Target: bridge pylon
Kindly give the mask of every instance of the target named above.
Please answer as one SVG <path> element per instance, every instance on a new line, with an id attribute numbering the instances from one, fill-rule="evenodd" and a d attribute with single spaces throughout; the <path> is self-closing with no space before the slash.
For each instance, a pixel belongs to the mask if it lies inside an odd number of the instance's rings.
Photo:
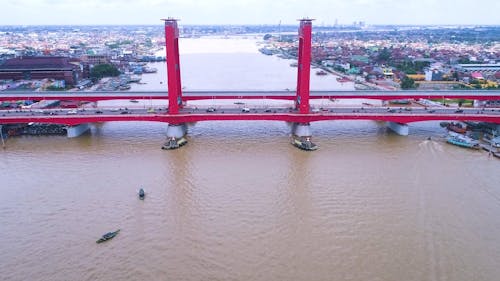
<path id="1" fill-rule="evenodd" d="M 310 109 L 309 99 L 310 93 L 310 73 L 312 37 L 312 19 L 300 19 L 300 25 L 298 31 L 298 38 L 299 42 L 298 51 L 298 61 L 297 84 L 295 105 L 301 114 L 308 114 Z"/>
<path id="2" fill-rule="evenodd" d="M 295 108 L 299 111 L 300 114 L 310 114 L 310 105 L 309 101 L 310 97 L 310 72 L 312 41 L 312 19 L 303 18 L 299 20 L 300 22 L 298 33 L 298 39 L 299 43 L 298 50 L 297 85 L 296 90 Z M 312 135 L 309 123 L 294 123 L 291 128 L 292 138 L 292 144 L 301 149 L 306 150 L 316 150 L 317 146 L 311 141 L 311 135 Z"/>
<path id="3" fill-rule="evenodd" d="M 163 20 L 165 24 L 166 60 L 167 66 L 168 90 L 168 113 L 174 115 L 179 113 L 179 108 L 182 108 L 182 92 L 180 72 L 179 45 L 178 43 L 179 39 L 179 32 L 177 23 L 177 19 L 169 18 Z M 162 149 L 175 149 L 180 147 L 187 143 L 187 141 L 184 137 L 187 132 L 187 127 L 185 123 L 177 123 L 168 125 L 167 132 L 167 141 L 162 147 Z"/>
<path id="4" fill-rule="evenodd" d="M 167 73 L 168 83 L 168 97 L 169 103 L 168 108 L 170 114 L 176 114 L 179 112 L 179 108 L 182 107 L 182 92 L 180 72 L 179 47 L 178 44 L 179 36 L 179 32 L 177 23 L 177 19 L 169 18 L 163 20 L 165 23 L 165 30 L 166 52 Z"/>

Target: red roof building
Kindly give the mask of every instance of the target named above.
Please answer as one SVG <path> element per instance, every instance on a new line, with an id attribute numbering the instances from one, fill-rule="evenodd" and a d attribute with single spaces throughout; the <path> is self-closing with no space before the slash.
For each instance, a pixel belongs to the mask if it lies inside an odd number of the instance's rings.
<path id="1" fill-rule="evenodd" d="M 0 80 L 33 80 L 44 79 L 46 78 L 58 80 L 65 80 L 66 84 L 75 85 L 81 76 L 81 71 L 79 66 L 74 63 L 70 63 L 71 58 L 63 57 L 20 57 L 7 60 L 2 64 L 0 66 Z"/>

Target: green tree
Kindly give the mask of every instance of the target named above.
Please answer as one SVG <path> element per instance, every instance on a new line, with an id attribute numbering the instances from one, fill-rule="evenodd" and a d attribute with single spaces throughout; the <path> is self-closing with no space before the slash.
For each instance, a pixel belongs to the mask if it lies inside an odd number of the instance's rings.
<path id="1" fill-rule="evenodd" d="M 469 58 L 467 57 L 463 57 L 459 59 L 458 62 L 460 64 L 470 64 L 471 62 Z"/>
<path id="2" fill-rule="evenodd" d="M 391 56 L 391 53 L 387 47 L 385 47 L 379 52 L 378 57 L 378 61 L 382 61 L 386 62 L 390 60 Z"/>
<path id="3" fill-rule="evenodd" d="M 417 84 L 416 85 L 414 80 L 406 76 L 402 79 L 402 80 L 400 85 L 402 89 L 413 89 L 417 88 L 418 85 Z"/>
<path id="4" fill-rule="evenodd" d="M 99 79 L 105 77 L 114 77 L 120 75 L 120 71 L 113 65 L 109 64 L 101 64 L 93 67 L 90 72 L 90 77 L 94 79 Z"/>

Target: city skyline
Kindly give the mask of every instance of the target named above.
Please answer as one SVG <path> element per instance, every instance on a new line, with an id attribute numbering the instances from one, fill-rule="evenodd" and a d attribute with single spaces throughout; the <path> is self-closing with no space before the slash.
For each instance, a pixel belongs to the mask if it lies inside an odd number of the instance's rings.
<path id="1" fill-rule="evenodd" d="M 316 25 L 332 25 L 336 23 L 346 25 L 361 21 L 370 24 L 419 25 L 498 25 L 500 22 L 496 16 L 498 2 L 491 0 L 485 0 L 478 6 L 469 1 L 437 0 L 410 0 L 406 1 L 384 0 L 315 0 L 306 2 L 295 0 L 276 2 L 260 0 L 234 0 L 229 3 L 223 0 L 200 1 L 196 0 L 138 0 L 130 1 L 108 0 L 104 2 L 97 0 L 78 1 L 74 0 L 8 0 L 3 3 L 3 13 L 0 19 L 0 25 L 107 25 L 160 24 L 160 18 L 172 17 L 181 19 L 183 24 L 189 25 L 245 24 L 295 24 L 297 18 L 307 17 L 316 19 Z"/>

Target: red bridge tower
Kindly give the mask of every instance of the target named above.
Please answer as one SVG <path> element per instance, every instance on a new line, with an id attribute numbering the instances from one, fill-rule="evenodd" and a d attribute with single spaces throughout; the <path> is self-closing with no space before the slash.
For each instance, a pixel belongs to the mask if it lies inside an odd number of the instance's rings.
<path id="1" fill-rule="evenodd" d="M 182 91 L 180 73 L 179 46 L 178 47 L 179 33 L 177 24 L 177 20 L 172 18 L 162 19 L 165 23 L 166 56 L 167 65 L 168 87 L 169 113 L 172 114 L 176 114 L 179 112 L 179 108 L 182 107 Z"/>
<path id="2" fill-rule="evenodd" d="M 301 114 L 305 114 L 309 113 L 309 109 L 310 105 L 309 103 L 310 87 L 310 68 L 311 56 L 312 22 L 313 19 L 309 19 L 300 19 L 300 24 L 298 34 L 299 43 L 298 52 L 298 69 L 296 97 L 295 105 Z"/>

